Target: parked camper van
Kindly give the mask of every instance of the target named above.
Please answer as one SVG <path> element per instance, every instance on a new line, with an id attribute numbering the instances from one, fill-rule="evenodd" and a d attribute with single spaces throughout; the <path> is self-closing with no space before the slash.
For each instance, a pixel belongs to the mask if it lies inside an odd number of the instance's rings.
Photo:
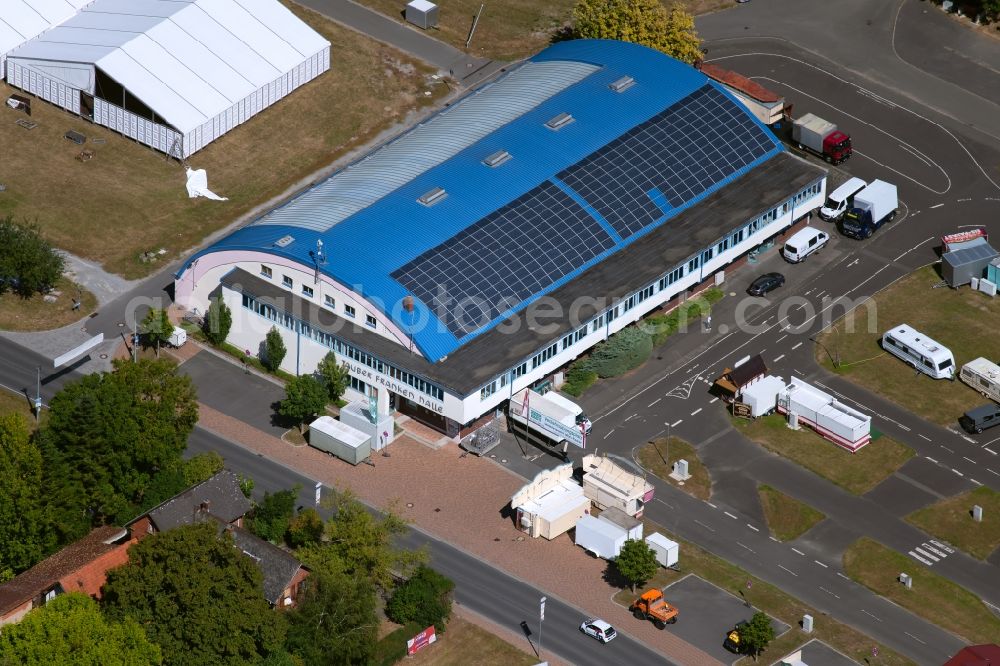
<path id="1" fill-rule="evenodd" d="M 852 177 L 836 189 L 828 196 L 824 206 L 820 208 L 819 214 L 822 219 L 829 221 L 836 221 L 840 220 L 851 206 L 855 195 L 867 186 L 866 182 L 860 178 Z"/>
<path id="2" fill-rule="evenodd" d="M 955 367 L 953 353 L 946 347 L 919 332 L 908 325 L 902 324 L 888 331 L 882 336 L 881 343 L 885 350 L 903 360 L 919 371 L 924 373 L 935 379 L 955 379 Z"/>
<path id="3" fill-rule="evenodd" d="M 806 227 L 796 233 L 786 241 L 782 251 L 783 257 L 791 263 L 799 263 L 811 254 L 823 248 L 829 240 L 829 234 L 811 227 Z"/>
<path id="4" fill-rule="evenodd" d="M 984 396 L 1000 403 L 1000 366 L 984 358 L 980 357 L 971 361 L 963 366 L 959 375 L 961 380 Z"/>

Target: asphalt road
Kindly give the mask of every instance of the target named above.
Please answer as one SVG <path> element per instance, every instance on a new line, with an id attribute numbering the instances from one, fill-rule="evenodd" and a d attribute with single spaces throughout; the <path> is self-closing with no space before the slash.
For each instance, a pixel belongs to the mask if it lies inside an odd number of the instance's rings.
<path id="1" fill-rule="evenodd" d="M 539 636 L 538 616 L 540 597 L 547 595 L 544 625 L 541 630 L 541 659 L 553 654 L 563 661 L 584 666 L 605 666 L 612 663 L 657 664 L 672 663 L 619 630 L 619 637 L 604 646 L 579 632 L 579 624 L 588 618 L 583 612 L 536 588 L 512 577 L 457 548 L 432 538 L 417 529 L 412 529 L 398 541 L 400 546 L 410 549 L 426 547 L 430 554 L 430 564 L 456 582 L 455 599 L 457 603 L 512 631 L 521 633 L 521 621 L 526 622 L 532 633 L 520 647 L 527 651 L 538 648 Z M 314 503 L 316 482 L 261 456 L 256 455 L 204 429 L 197 428 L 191 436 L 186 454 L 190 456 L 207 451 L 215 451 L 222 455 L 228 469 L 254 479 L 256 493 L 271 492 L 301 486 L 300 502 L 305 506 Z"/>

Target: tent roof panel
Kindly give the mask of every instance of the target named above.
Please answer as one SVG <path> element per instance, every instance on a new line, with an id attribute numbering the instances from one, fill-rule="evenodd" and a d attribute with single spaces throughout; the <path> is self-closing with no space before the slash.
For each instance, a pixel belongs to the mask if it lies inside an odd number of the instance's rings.
<path id="1" fill-rule="evenodd" d="M 243 78 L 251 82 L 256 89 L 276 79 L 282 72 L 273 65 L 248 43 L 227 30 L 220 30 L 217 22 L 196 7 L 191 10 L 179 13 L 171 18 L 175 24 L 238 71 Z"/>
<path id="2" fill-rule="evenodd" d="M 250 45 L 281 72 L 289 71 L 303 61 L 303 57 L 289 43 L 276 34 L 274 30 L 252 14 L 247 9 L 234 0 L 215 0 L 211 3 L 203 2 L 199 3 L 199 8 L 240 39 Z"/>
<path id="3" fill-rule="evenodd" d="M 303 57 L 311 56 L 329 46 L 329 42 L 318 33 L 296 17 L 285 5 L 269 0 L 235 0 L 293 48 Z"/>
<path id="4" fill-rule="evenodd" d="M 114 51 L 116 47 L 91 44 L 68 44 L 61 42 L 50 42 L 43 40 L 34 40 L 31 44 L 31 50 L 20 49 L 8 55 L 10 59 L 22 58 L 33 60 L 43 60 L 76 63 L 92 64 Z"/>

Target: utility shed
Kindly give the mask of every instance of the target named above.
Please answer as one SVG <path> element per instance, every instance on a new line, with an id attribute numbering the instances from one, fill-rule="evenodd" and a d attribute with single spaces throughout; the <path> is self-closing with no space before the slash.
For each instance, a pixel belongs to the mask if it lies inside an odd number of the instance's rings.
<path id="1" fill-rule="evenodd" d="M 646 503 L 652 500 L 655 487 L 641 476 L 627 471 L 608 458 L 590 454 L 585 456 L 582 463 L 583 475 L 582 484 L 584 493 L 601 510 L 615 508 L 630 516 L 641 517 Z"/>
<path id="2" fill-rule="evenodd" d="M 426 0 L 413 0 L 406 5 L 405 14 L 406 21 L 423 29 L 436 27 L 438 23 L 438 6 Z"/>
<path id="3" fill-rule="evenodd" d="M 785 414 L 794 413 L 799 421 L 805 423 L 823 437 L 853 453 L 870 442 L 871 417 L 838 402 L 832 396 L 794 377 L 778 398 L 777 406 L 779 411 Z"/>
<path id="4" fill-rule="evenodd" d="M 511 507 L 516 513 L 516 523 L 518 528 L 534 537 L 555 538 L 574 527 L 578 520 L 586 514 L 591 502 L 584 494 L 582 487 L 573 480 L 573 465 L 569 463 L 550 470 L 545 470 L 536 475 L 534 479 L 519 490 L 511 499 Z"/>
<path id="5" fill-rule="evenodd" d="M 96 0 L 7 54 L 6 82 L 165 153 L 184 159 L 329 69 L 331 44 L 276 0 Z M 5 15 L 7 0 L 3 0 L 0 16 Z"/>
<path id="6" fill-rule="evenodd" d="M 766 88 L 760 84 L 734 71 L 725 69 L 715 64 L 702 63 L 695 66 L 706 75 L 720 84 L 743 104 L 756 118 L 766 125 L 773 125 L 778 122 L 784 117 L 786 106 L 785 99 L 776 93 Z"/>
<path id="7" fill-rule="evenodd" d="M 315 448 L 324 451 L 355 465 L 370 457 L 371 453 L 371 434 L 363 432 L 345 423 L 334 419 L 330 416 L 320 416 L 309 425 L 309 444 Z"/>
<path id="8" fill-rule="evenodd" d="M 758 381 L 766 375 L 767 368 L 762 356 L 758 355 L 748 356 L 735 363 L 734 367 L 725 369 L 715 382 L 714 388 L 725 401 L 730 402 L 737 398 L 744 388 Z"/>
<path id="9" fill-rule="evenodd" d="M 951 244 L 948 251 L 942 255 L 942 275 L 949 286 L 954 287 L 962 286 L 970 283 L 973 278 L 980 278 L 987 277 L 987 268 L 1000 254 L 988 242 L 985 238 L 980 237 L 967 242 Z"/>

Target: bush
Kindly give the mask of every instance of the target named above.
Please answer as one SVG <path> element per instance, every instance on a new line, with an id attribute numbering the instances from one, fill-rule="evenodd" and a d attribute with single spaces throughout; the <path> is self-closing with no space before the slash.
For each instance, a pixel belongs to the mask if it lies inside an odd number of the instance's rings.
<path id="1" fill-rule="evenodd" d="M 62 275 L 65 267 L 65 260 L 41 234 L 37 224 L 18 223 L 9 216 L 0 219 L 0 296 L 9 289 L 23 298 L 29 298 L 36 293 L 44 293 L 53 287 Z"/>
<path id="2" fill-rule="evenodd" d="M 707 290 L 668 313 L 649 317 L 639 324 L 641 329 L 651 336 L 653 347 L 658 347 L 665 343 L 668 338 L 677 332 L 686 330 L 688 325 L 710 311 L 712 305 L 722 299 L 725 293 L 715 287 Z"/>
<path id="3" fill-rule="evenodd" d="M 617 377 L 640 366 L 649 358 L 653 347 L 651 337 L 645 332 L 636 327 L 628 327 L 618 332 L 605 341 L 597 345 L 587 359 L 578 365 L 580 371 L 594 373 L 601 378 Z"/>
<path id="4" fill-rule="evenodd" d="M 277 492 L 273 494 L 266 492 L 260 504 L 255 506 L 246 522 L 246 526 L 252 533 L 261 538 L 276 544 L 282 543 L 287 532 L 295 510 L 295 505 L 300 487 L 296 486 L 292 489 Z"/>
<path id="5" fill-rule="evenodd" d="M 317 511 L 311 507 L 303 510 L 290 520 L 287 535 L 287 543 L 293 548 L 319 543 L 323 538 L 325 524 Z"/>
<path id="6" fill-rule="evenodd" d="M 230 309 L 224 301 L 220 298 L 213 298 L 203 323 L 203 331 L 206 337 L 213 345 L 218 346 L 225 342 L 231 329 L 232 323 L 232 314 Z"/>
<path id="7" fill-rule="evenodd" d="M 278 370 L 287 352 L 282 336 L 275 326 L 272 326 L 265 338 L 265 352 L 263 362 L 266 368 L 272 373 Z"/>
<path id="8" fill-rule="evenodd" d="M 450 618 L 452 602 L 450 594 L 455 586 L 453 581 L 425 565 L 421 565 L 408 580 L 397 587 L 386 606 L 386 615 L 395 622 L 402 624 L 415 622 L 423 628 L 432 624 L 442 633 L 445 628 L 445 622 Z"/>
<path id="9" fill-rule="evenodd" d="M 384 636 L 376 645 L 371 663 L 375 666 L 391 666 L 404 658 L 407 650 L 407 641 L 418 633 L 427 628 L 416 623 L 410 623 Z"/>
<path id="10" fill-rule="evenodd" d="M 585 364 L 586 360 L 572 364 L 565 376 L 566 381 L 560 389 L 564 392 L 574 397 L 578 397 L 597 381 L 598 377 L 597 373 L 591 370 L 586 369 Z"/>

